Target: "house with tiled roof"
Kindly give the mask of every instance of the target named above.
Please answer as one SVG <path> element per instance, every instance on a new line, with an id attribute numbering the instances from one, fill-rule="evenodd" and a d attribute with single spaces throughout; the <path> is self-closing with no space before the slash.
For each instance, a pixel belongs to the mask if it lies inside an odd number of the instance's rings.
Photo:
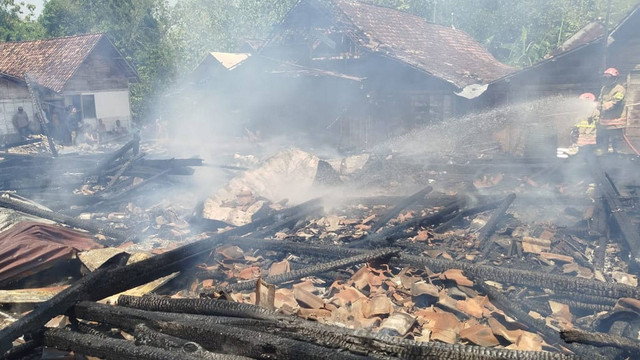
<path id="1" fill-rule="evenodd" d="M 84 121 L 91 124 L 102 118 L 108 129 L 118 120 L 128 127 L 131 119 L 129 96 L 129 83 L 139 81 L 136 71 L 104 34 L 88 34 L 67 37 L 21 42 L 0 42 L 0 137 L 6 141 L 16 133 L 11 120 L 18 107 L 23 107 L 31 119 L 35 119 L 32 102 L 25 80 L 25 74 L 29 75 L 35 83 L 35 90 L 50 121 L 54 117 L 62 117 L 65 107 L 74 106 Z"/>
<path id="2" fill-rule="evenodd" d="M 301 0 L 288 14 L 258 51 L 235 71 L 236 84 L 219 85 L 227 93 L 236 93 L 245 99 L 237 102 L 242 108 L 233 114 L 246 123 L 257 123 L 253 127 L 263 132 L 278 132 L 283 127 L 323 136 L 342 148 L 362 148 L 403 132 L 415 126 L 438 121 L 465 111 L 474 98 L 484 90 L 489 83 L 516 70 L 498 61 L 484 48 L 464 31 L 430 23 L 426 19 L 406 12 L 353 0 Z"/>

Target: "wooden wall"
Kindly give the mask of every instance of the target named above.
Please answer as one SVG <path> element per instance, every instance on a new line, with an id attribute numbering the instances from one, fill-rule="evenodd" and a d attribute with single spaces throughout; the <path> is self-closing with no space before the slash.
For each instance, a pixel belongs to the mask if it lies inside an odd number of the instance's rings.
<path id="1" fill-rule="evenodd" d="M 104 90 L 115 90 L 128 89 L 128 80 L 121 69 L 119 69 L 118 65 L 113 59 L 118 55 L 108 44 L 106 39 L 102 39 L 96 48 L 80 66 L 64 87 L 63 91 L 65 94 L 76 92 L 86 92 Z"/>

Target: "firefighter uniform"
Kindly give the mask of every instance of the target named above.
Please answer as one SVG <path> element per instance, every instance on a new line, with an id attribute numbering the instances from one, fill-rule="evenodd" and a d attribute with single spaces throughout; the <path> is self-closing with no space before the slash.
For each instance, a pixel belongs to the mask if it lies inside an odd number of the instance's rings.
<path id="1" fill-rule="evenodd" d="M 624 111 L 624 107 L 625 89 L 623 85 L 614 83 L 602 87 L 599 99 L 601 110 L 598 125 L 598 145 L 604 152 L 608 151 L 610 145 L 614 153 L 622 141 L 623 133 L 627 123 Z"/>

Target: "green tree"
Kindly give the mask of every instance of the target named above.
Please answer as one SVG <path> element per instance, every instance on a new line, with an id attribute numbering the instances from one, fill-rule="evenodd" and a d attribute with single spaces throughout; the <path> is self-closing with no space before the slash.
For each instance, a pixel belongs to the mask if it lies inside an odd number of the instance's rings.
<path id="1" fill-rule="evenodd" d="M 0 0 L 0 41 L 23 41 L 36 39 L 44 35 L 44 30 L 38 23 L 33 20 L 34 16 L 33 13 L 35 9 L 33 5 L 22 2 L 18 3 L 13 0 Z"/>
<path id="2" fill-rule="evenodd" d="M 585 25 L 592 21 L 604 21 L 606 17 L 608 0 L 525 0 L 521 1 L 501 0 L 485 0 L 481 1 L 461 0 L 371 0 L 376 4 L 388 6 L 413 13 L 441 25 L 454 27 L 464 30 L 485 46 L 499 60 L 517 66 L 526 66 L 537 62 Z M 637 0 L 611 0 L 611 13 L 610 26 L 615 25 L 637 4 Z"/>
<path id="3" fill-rule="evenodd" d="M 208 51 L 222 51 L 233 52 L 238 51 L 245 40 L 252 39 L 266 39 L 275 24 L 280 22 L 298 0 L 181 0 L 173 9 L 171 19 L 171 37 L 178 50 L 180 61 L 180 66 L 183 71 L 188 71 L 194 68 Z"/>

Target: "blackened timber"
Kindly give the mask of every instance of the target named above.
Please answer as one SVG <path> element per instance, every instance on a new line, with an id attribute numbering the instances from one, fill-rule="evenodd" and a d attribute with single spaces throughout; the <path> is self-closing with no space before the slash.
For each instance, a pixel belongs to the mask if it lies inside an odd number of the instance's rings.
<path id="1" fill-rule="evenodd" d="M 96 175 L 100 174 L 113 162 L 121 157 L 130 150 L 134 149 L 134 155 L 137 155 L 137 149 L 139 149 L 139 139 L 136 135 L 135 137 L 120 148 L 114 152 L 110 154 L 105 158 L 98 163 L 96 167 L 89 175 Z"/>
<path id="2" fill-rule="evenodd" d="M 103 191 L 108 191 L 118 180 L 123 174 L 126 171 L 137 161 L 139 160 L 147 154 L 144 153 L 138 153 L 140 154 L 136 155 L 123 164 L 110 181 L 105 187 Z"/>
<path id="3" fill-rule="evenodd" d="M 545 322 L 532 317 L 525 311 L 494 287 L 481 281 L 476 283 L 476 284 L 489 298 L 494 305 L 502 310 L 508 315 L 522 322 L 528 326 L 534 329 L 539 333 L 543 335 L 550 344 L 563 343 L 562 339 L 556 331 L 546 326 Z M 587 351 L 578 347 L 572 346 L 567 346 L 573 351 L 582 355 L 586 355 Z"/>
<path id="4" fill-rule="evenodd" d="M 430 186 L 428 186 L 423 189 L 406 198 L 399 203 L 381 217 L 380 220 L 375 223 L 370 230 L 370 233 L 375 233 L 379 229 L 387 224 L 387 222 L 396 217 L 402 210 L 416 202 L 422 199 L 429 193 L 434 189 Z"/>
<path id="5" fill-rule="evenodd" d="M 631 261 L 630 266 L 634 267 L 640 263 L 640 233 L 626 213 L 624 206 L 618 196 L 615 186 L 602 168 L 598 159 L 591 156 L 588 160 L 592 176 L 597 184 L 600 191 L 607 205 L 608 209 L 620 231 L 624 241 L 629 249 L 631 256 Z"/>
<path id="6" fill-rule="evenodd" d="M 285 228 L 294 226 L 298 222 L 305 219 L 310 215 L 319 213 L 323 211 L 323 206 L 304 207 L 299 213 L 291 213 L 287 216 L 284 216 L 281 220 L 274 223 L 261 230 L 254 233 L 253 236 L 258 237 L 263 237 L 270 236 L 274 234 L 279 230 Z"/>
<path id="7" fill-rule="evenodd" d="M 149 346 L 138 346 L 132 342 L 125 340 L 121 340 L 109 338 L 103 338 L 92 335 L 77 333 L 62 329 L 51 328 L 44 332 L 44 345 L 66 351 L 108 359 L 116 359 L 135 360 L 139 359 L 156 360 L 174 360 L 176 357 L 176 353 Z M 180 359 L 191 360 L 199 359 L 186 354 L 182 354 Z"/>
<path id="8" fill-rule="evenodd" d="M 86 301 L 81 301 L 71 308 L 68 313 L 69 316 L 90 321 L 97 322 L 114 327 L 126 330 L 135 330 L 136 325 L 143 324 L 162 330 L 162 323 L 179 321 L 183 321 L 194 324 L 199 323 L 204 323 L 227 324 L 235 326 L 244 326 L 262 321 L 258 319 L 223 316 L 213 316 L 172 312 L 149 311 L 121 306 L 115 306 Z M 278 318 L 284 316 L 278 314 Z M 153 296 L 156 299 L 161 297 Z"/>
<path id="9" fill-rule="evenodd" d="M 193 266 L 205 257 L 226 237 L 243 235 L 272 222 L 277 213 L 210 238 L 200 240 L 138 262 L 129 265 L 110 268 L 99 269 L 79 280 L 34 310 L 0 331 L 0 355 L 11 348 L 13 340 L 24 334 L 38 330 L 52 318 L 65 312 L 76 302 L 84 300 L 91 300 L 96 301 L 179 271 L 187 267 Z M 292 208 L 284 210 L 278 214 L 290 214 L 317 203 L 315 199 Z"/>
<path id="10" fill-rule="evenodd" d="M 42 139 L 38 138 L 33 138 L 35 139 L 29 139 L 0 146 L 0 150 L 5 150 L 20 146 L 33 144 L 42 142 Z"/>
<path id="11" fill-rule="evenodd" d="M 602 333 L 590 333 L 574 329 L 566 330 L 561 331 L 560 335 L 565 341 L 570 343 L 575 342 L 592 345 L 600 347 L 614 347 L 619 348 L 631 353 L 635 359 L 640 355 L 640 344 L 639 340 Z"/>
<path id="12" fill-rule="evenodd" d="M 156 331 L 143 324 L 139 324 L 135 329 L 135 341 L 136 345 L 144 345 L 156 347 L 176 352 L 176 355 L 186 354 L 201 359 L 212 360 L 225 359 L 248 360 L 250 358 L 234 355 L 220 354 L 207 351 L 198 344 L 192 341 L 190 341 Z"/>
<path id="13" fill-rule="evenodd" d="M 487 241 L 495 231 L 497 226 L 499 222 L 505 215 L 507 210 L 515 199 L 516 195 L 513 193 L 507 196 L 498 207 L 484 226 L 480 230 L 477 239 L 479 245 L 485 249 L 482 253 L 483 257 L 487 257 L 486 256 L 492 247 L 492 243 L 486 244 Z"/>
<path id="14" fill-rule="evenodd" d="M 158 160 L 152 159 L 145 159 L 140 161 L 140 165 L 144 166 L 165 169 L 170 168 L 190 166 L 203 166 L 203 159 L 196 158 L 184 159 L 174 159 L 162 159 Z"/>
<path id="15" fill-rule="evenodd" d="M 606 283 L 595 280 L 532 271 L 484 265 L 478 265 L 467 262 L 443 259 L 435 259 L 424 256 L 401 254 L 399 256 L 390 260 L 390 265 L 397 266 L 427 267 L 434 272 L 441 272 L 451 269 L 460 269 L 473 280 L 491 280 L 505 283 L 535 287 L 586 294 L 617 299 L 623 297 L 640 298 L 640 290 L 635 287 L 613 283 Z"/>
<path id="16" fill-rule="evenodd" d="M 91 232 L 91 233 L 102 234 L 106 236 L 121 240 L 127 240 L 130 236 L 124 232 L 112 228 L 107 226 L 103 226 L 91 220 L 83 220 L 79 219 L 59 213 L 37 207 L 24 202 L 12 199 L 7 193 L 0 195 L 0 207 L 8 208 L 28 214 L 53 221 L 73 227 Z"/>
<path id="17" fill-rule="evenodd" d="M 388 257 L 398 253 L 399 249 L 380 249 L 333 261 L 308 267 L 301 269 L 288 272 L 283 274 L 265 277 L 263 280 L 270 284 L 279 284 L 294 280 L 300 279 L 307 276 L 311 276 L 340 268 L 346 268 L 358 264 L 368 262 L 372 260 Z M 232 284 L 223 288 L 215 288 L 200 295 L 207 296 L 222 290 L 227 291 L 240 291 L 249 290 L 255 288 L 256 284 L 255 280 L 248 281 Z"/>
<path id="18" fill-rule="evenodd" d="M 488 239 L 493 233 L 497 225 L 500 220 L 505 214 L 507 210 L 515 199 L 516 195 L 512 193 L 507 196 L 492 215 L 488 222 L 481 229 L 478 236 L 478 240 L 482 243 Z"/>
<path id="19" fill-rule="evenodd" d="M 345 349 L 358 354 L 367 354 L 371 356 L 394 357 L 405 359 L 452 359 L 459 360 L 528 359 L 532 360 L 573 359 L 574 357 L 556 353 L 523 351 L 475 346 L 455 345 L 437 342 L 419 342 L 380 334 L 364 330 L 353 330 L 337 326 L 304 320 L 299 318 L 285 315 L 255 305 L 210 299 L 182 299 L 153 296 L 136 297 L 122 295 L 118 301 L 119 305 L 135 307 L 135 310 L 85 302 L 76 305 L 76 314 L 85 319 L 96 321 L 108 319 L 130 323 L 130 318 L 141 319 L 145 318 L 154 319 L 161 317 L 175 319 L 175 321 L 189 323 L 206 331 L 208 322 L 219 324 L 227 324 L 237 327 L 250 328 L 320 345 L 327 347 Z M 217 321 L 222 316 L 236 316 L 257 319 L 253 321 Z M 156 326 L 160 326 L 163 333 L 168 319 L 162 323 L 156 321 L 144 322 Z M 96 316 L 96 309 L 112 313 L 117 312 L 117 316 L 104 314 Z M 138 310 L 144 308 L 152 311 Z"/>
<path id="20" fill-rule="evenodd" d="M 191 324 L 183 322 L 164 323 L 163 332 L 167 334 L 184 338 L 197 342 L 210 351 L 221 351 L 254 358 L 313 359 L 321 360 L 332 359 L 363 359 L 363 357 L 342 351 L 338 349 L 332 349 L 304 342 L 281 337 L 271 333 L 267 333 L 224 325 L 214 324 L 209 324 L 205 327 L 200 324 Z"/>
<path id="21" fill-rule="evenodd" d="M 458 212 L 463 205 L 465 201 L 461 199 L 456 199 L 434 214 L 427 215 L 417 218 L 412 219 L 374 234 L 367 235 L 360 239 L 353 241 L 345 246 L 355 248 L 366 246 L 388 246 L 390 242 L 399 238 L 408 237 L 405 233 L 408 229 L 419 227 L 425 227 L 437 225 L 454 217 L 453 213 Z"/>
<path id="22" fill-rule="evenodd" d="M 166 169 L 156 174 L 151 177 L 140 182 L 135 184 L 133 184 L 122 190 L 116 194 L 112 195 L 103 195 L 104 201 L 113 201 L 121 199 L 125 196 L 131 192 L 140 188 L 147 185 L 157 179 L 169 173 L 171 169 Z"/>
<path id="23" fill-rule="evenodd" d="M 465 217 L 470 216 L 489 210 L 497 208 L 501 203 L 501 201 L 494 201 L 463 210 L 461 211 L 454 217 L 435 228 L 434 231 L 438 232 L 442 232 L 449 229 L 460 221 Z"/>

